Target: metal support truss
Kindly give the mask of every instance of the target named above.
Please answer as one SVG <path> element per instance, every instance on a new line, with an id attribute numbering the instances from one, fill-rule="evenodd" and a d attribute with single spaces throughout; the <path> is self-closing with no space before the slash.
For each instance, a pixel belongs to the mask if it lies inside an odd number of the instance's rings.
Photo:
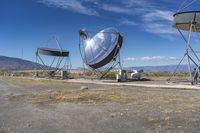
<path id="1" fill-rule="evenodd" d="M 196 24 L 195 21 L 193 21 L 189 24 L 190 28 L 188 32 L 187 39 L 183 34 L 182 32 L 179 28 L 178 30 L 186 44 L 185 52 L 182 58 L 178 64 L 174 71 L 168 80 L 169 82 L 172 78 L 173 77 L 174 77 L 177 72 L 178 69 L 181 64 L 186 57 L 187 60 L 188 70 L 189 76 L 189 80 L 193 86 L 194 82 L 194 75 L 198 74 L 197 73 L 199 74 L 199 70 L 200 66 L 199 67 L 200 59 L 197 54 L 193 49 L 190 44 L 191 42 L 192 29 L 195 29 Z M 193 63 L 197 68 L 194 74 L 193 71 L 192 73 L 191 63 Z M 192 53 L 194 56 L 193 58 L 191 55 Z M 178 28 L 178 25 L 177 26 Z M 199 62 L 196 62 L 197 61 Z"/>

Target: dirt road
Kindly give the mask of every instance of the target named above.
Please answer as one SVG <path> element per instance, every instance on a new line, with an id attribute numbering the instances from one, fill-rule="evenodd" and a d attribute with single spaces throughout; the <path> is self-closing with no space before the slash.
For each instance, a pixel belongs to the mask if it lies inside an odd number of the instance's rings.
<path id="1" fill-rule="evenodd" d="M 98 85 L 92 84 L 70 83 L 47 81 L 41 81 L 13 79 L 0 79 L 0 133 L 55 133 L 125 133 L 136 133 L 140 132 L 145 133 L 159 133 L 168 132 L 173 133 L 180 132 L 184 133 L 193 132 L 200 132 L 200 90 L 189 90 L 169 89 L 137 87 L 126 86 Z M 101 90 L 101 94 L 94 93 L 90 93 L 91 97 L 87 96 L 87 98 L 81 91 L 81 98 L 78 94 L 80 93 L 73 93 L 73 99 L 61 100 L 57 99 L 53 99 L 51 95 L 46 99 L 51 99 L 50 103 L 44 98 L 40 101 L 36 103 L 31 102 L 28 96 L 35 96 L 35 99 L 40 98 L 43 96 L 49 96 L 44 94 L 50 94 L 54 91 L 65 92 L 66 96 L 72 91 L 75 92 L 80 90 L 81 86 L 86 86 L 89 88 L 86 92 Z M 123 94 L 115 100 L 113 94 L 106 90 L 110 90 L 115 92 L 114 94 Z M 103 96 L 106 100 L 101 101 Z M 125 100 L 125 102 L 120 102 L 120 100 Z"/>

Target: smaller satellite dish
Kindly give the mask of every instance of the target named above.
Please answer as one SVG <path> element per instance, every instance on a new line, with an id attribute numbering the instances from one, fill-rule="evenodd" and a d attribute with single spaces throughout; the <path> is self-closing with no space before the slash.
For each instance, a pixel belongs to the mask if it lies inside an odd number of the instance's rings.
<path id="1" fill-rule="evenodd" d="M 193 26 L 191 30 L 194 32 L 200 32 L 200 11 L 188 11 L 186 12 L 179 12 L 175 14 L 174 13 L 174 18 L 173 27 L 177 29 L 182 30 L 189 31 L 190 29 L 190 25 L 194 22 L 195 22 L 195 26 Z"/>
<path id="2" fill-rule="evenodd" d="M 85 29 L 81 29 L 80 31 L 79 29 L 79 33 L 80 37 L 84 39 L 85 41 L 88 37 L 88 35 L 86 30 Z"/>
<path id="3" fill-rule="evenodd" d="M 64 57 L 68 57 L 69 55 L 69 51 L 57 49 L 47 48 L 37 48 L 37 54 L 45 55 L 52 56 Z"/>
<path id="4" fill-rule="evenodd" d="M 36 63 L 41 64 L 42 64 L 40 68 L 36 68 L 36 70 L 43 70 L 43 72 L 47 73 L 48 76 L 54 77 L 56 73 L 63 71 L 67 72 L 71 67 L 71 64 L 69 56 L 69 51 L 65 50 L 62 49 L 60 44 L 58 40 L 55 36 L 53 36 L 46 42 L 47 44 L 51 42 L 49 41 L 52 41 L 57 44 L 58 48 L 54 48 L 44 47 L 37 48 L 36 53 Z M 38 75 L 37 73 L 36 75 Z"/>

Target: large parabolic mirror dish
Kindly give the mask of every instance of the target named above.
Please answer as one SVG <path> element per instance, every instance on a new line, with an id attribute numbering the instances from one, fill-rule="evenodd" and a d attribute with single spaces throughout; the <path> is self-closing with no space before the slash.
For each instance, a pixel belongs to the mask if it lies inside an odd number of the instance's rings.
<path id="1" fill-rule="evenodd" d="M 80 41 L 79 46 L 82 58 L 85 64 L 94 70 L 96 70 L 102 68 L 111 62 L 116 61 L 116 59 L 119 54 L 120 49 L 122 46 L 123 38 L 121 34 L 119 33 L 117 29 L 113 28 L 107 28 L 103 30 L 102 30 L 94 35 L 90 35 L 90 32 L 82 29 L 82 30 L 79 31 Z"/>

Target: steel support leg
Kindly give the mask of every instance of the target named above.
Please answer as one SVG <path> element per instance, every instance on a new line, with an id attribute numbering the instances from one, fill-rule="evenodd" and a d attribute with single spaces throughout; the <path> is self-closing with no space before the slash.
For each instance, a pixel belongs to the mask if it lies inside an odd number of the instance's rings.
<path id="1" fill-rule="evenodd" d="M 189 52 L 190 46 L 191 34 L 193 25 L 191 22 L 190 27 L 190 29 L 188 35 L 186 46 L 187 59 L 188 63 L 188 68 L 190 76 L 190 81 L 193 85 L 193 77 L 191 67 L 190 59 Z"/>
<path id="2" fill-rule="evenodd" d="M 186 55 L 186 52 L 176 67 L 173 73 L 168 80 L 169 82 L 172 78 L 173 77 L 174 77 L 180 65 L 184 59 Z"/>

